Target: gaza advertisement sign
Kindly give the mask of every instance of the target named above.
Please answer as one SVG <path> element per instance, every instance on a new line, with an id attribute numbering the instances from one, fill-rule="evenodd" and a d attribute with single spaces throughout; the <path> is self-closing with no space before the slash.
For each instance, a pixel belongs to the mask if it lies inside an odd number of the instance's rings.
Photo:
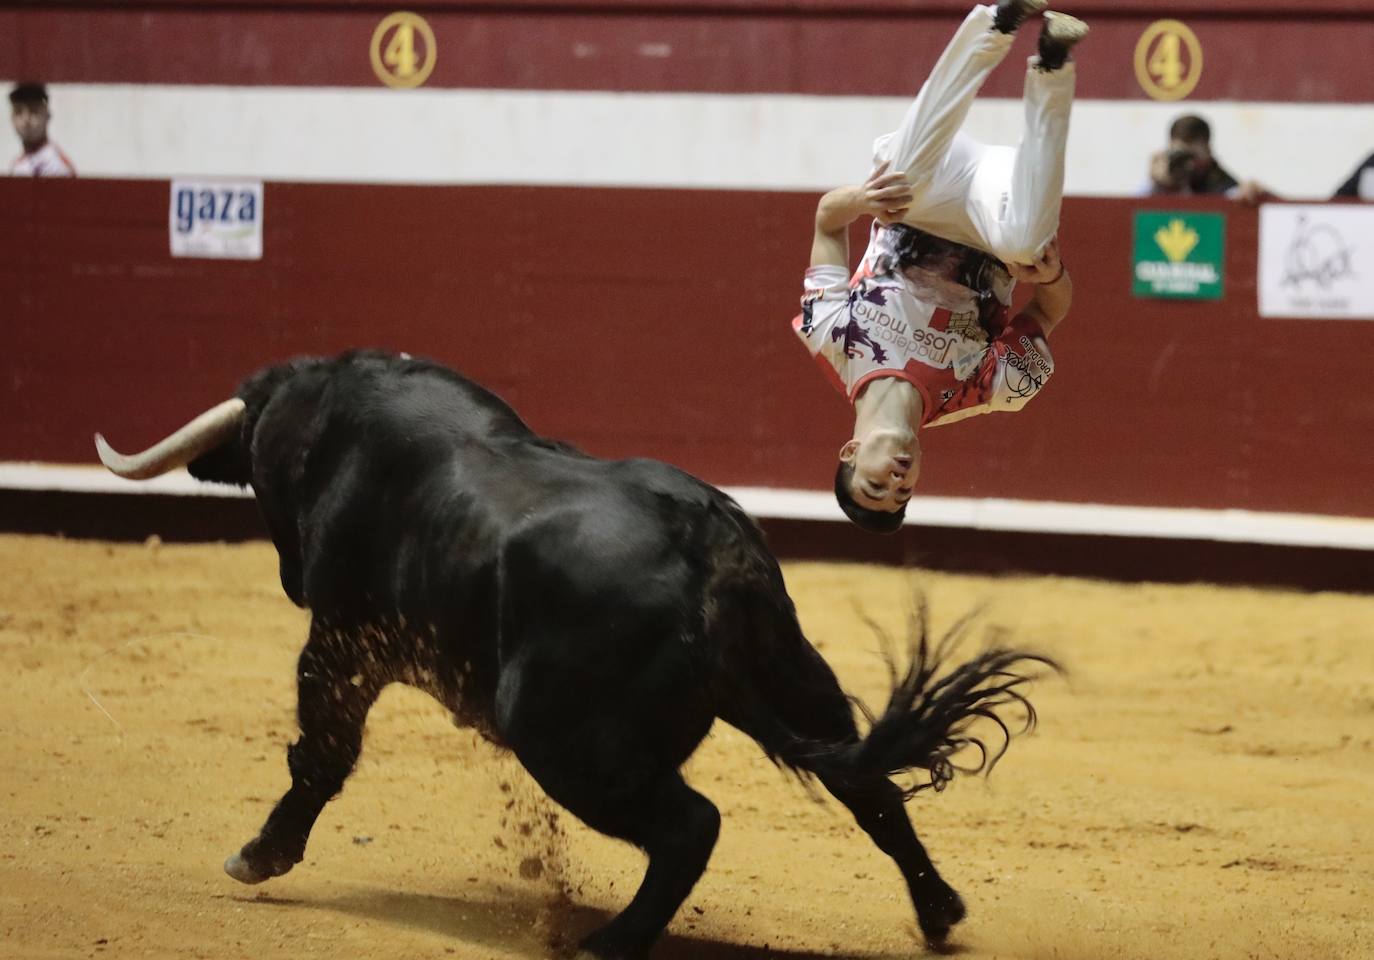
<path id="1" fill-rule="evenodd" d="M 259 260 L 263 254 L 263 183 L 259 181 L 208 181 L 172 180 L 169 210 L 170 249 L 173 257 Z"/>

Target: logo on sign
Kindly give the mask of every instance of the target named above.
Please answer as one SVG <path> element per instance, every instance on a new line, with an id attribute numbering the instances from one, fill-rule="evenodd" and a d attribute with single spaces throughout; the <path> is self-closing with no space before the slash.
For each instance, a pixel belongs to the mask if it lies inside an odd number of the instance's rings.
<path id="1" fill-rule="evenodd" d="M 1306 216 L 1300 216 L 1285 258 L 1284 285 L 1299 286 L 1308 283 L 1322 289 L 1330 289 L 1339 281 L 1355 276 L 1353 265 L 1354 249 L 1336 227 L 1329 223 L 1310 222 Z"/>
<path id="2" fill-rule="evenodd" d="M 1218 299 L 1222 296 L 1222 271 L 1224 260 L 1224 215 L 1210 214 L 1137 211 L 1135 217 L 1132 293 L 1139 297 Z"/>
<path id="3" fill-rule="evenodd" d="M 245 183 L 172 181 L 168 224 L 172 256 L 241 259 L 260 259 L 262 255 L 262 228 L 263 190 L 261 182 Z"/>
<path id="4" fill-rule="evenodd" d="M 255 192 L 242 190 L 207 188 L 196 189 L 184 187 L 176 191 L 173 202 L 174 208 L 174 228 L 179 234 L 188 235 L 194 232 L 198 226 L 211 225 L 238 226 L 240 235 L 246 235 L 253 230 L 257 220 L 257 198 Z"/>
<path id="5" fill-rule="evenodd" d="M 1180 219 L 1172 219 L 1167 226 L 1156 231 L 1154 237 L 1157 244 L 1168 260 L 1174 263 L 1184 261 L 1198 243 L 1199 235 L 1196 230 L 1189 227 Z"/>

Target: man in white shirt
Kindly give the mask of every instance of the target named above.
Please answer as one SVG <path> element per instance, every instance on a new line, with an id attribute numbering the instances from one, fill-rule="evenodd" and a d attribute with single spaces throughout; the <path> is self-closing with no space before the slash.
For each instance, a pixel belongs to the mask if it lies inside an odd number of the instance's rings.
<path id="1" fill-rule="evenodd" d="M 37 83 L 23 83 L 14 87 L 9 95 L 13 126 L 23 145 L 23 152 L 12 164 L 10 174 L 16 176 L 70 177 L 75 175 L 75 167 L 58 146 L 48 139 L 48 126 L 51 119 L 46 88 Z"/>
<path id="2" fill-rule="evenodd" d="M 864 184 L 832 190 L 820 200 L 801 313 L 792 326 L 828 378 L 855 407 L 854 433 L 841 449 L 835 481 L 836 499 L 850 520 L 873 532 L 898 530 L 921 467 L 917 430 L 986 412 L 1020 410 L 1043 386 L 1055 368 L 1045 338 L 1068 312 L 1073 288 L 1059 256 L 1057 239 L 1066 140 L 1075 79 L 1069 51 L 1088 31 L 1077 19 L 1043 11 L 1047 0 L 1002 0 L 997 6 L 975 7 L 944 51 L 898 130 L 875 141 L 875 171 Z M 1019 147 L 988 146 L 971 139 L 960 128 L 983 81 L 1010 49 L 1014 33 L 1028 17 L 1046 12 L 1037 55 L 1030 60 L 1025 86 L 1026 126 Z M 874 217 L 869 246 L 857 272 L 849 274 L 848 226 L 865 214 Z M 1009 308 L 1015 280 L 1038 285 L 1031 302 L 1012 318 Z"/>

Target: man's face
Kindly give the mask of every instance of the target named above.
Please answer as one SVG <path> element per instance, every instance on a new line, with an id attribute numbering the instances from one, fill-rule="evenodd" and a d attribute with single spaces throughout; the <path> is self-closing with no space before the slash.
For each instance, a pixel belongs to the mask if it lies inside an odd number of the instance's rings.
<path id="1" fill-rule="evenodd" d="M 920 471 L 920 452 L 913 433 L 876 430 L 863 437 L 850 440 L 841 450 L 840 459 L 854 467 L 854 474 L 850 492 L 856 504 L 867 509 L 894 512 L 902 508 L 910 499 Z"/>
<path id="2" fill-rule="evenodd" d="M 50 114 L 46 103 L 17 103 L 12 106 L 12 123 L 25 148 L 30 149 L 40 146 L 46 141 Z"/>

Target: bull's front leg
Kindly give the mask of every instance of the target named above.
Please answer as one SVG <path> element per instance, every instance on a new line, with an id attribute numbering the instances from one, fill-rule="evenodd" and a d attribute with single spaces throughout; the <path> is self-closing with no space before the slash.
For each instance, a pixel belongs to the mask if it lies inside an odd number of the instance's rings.
<path id="1" fill-rule="evenodd" d="M 225 861 L 225 872 L 241 882 L 254 884 L 285 873 L 303 859 L 306 842 L 315 821 L 327 802 L 340 792 L 360 753 L 366 715 L 385 683 L 371 631 L 334 630 L 315 621 L 298 663 L 298 715 L 301 737 L 286 751 L 293 784 L 276 805 L 258 835 Z"/>

